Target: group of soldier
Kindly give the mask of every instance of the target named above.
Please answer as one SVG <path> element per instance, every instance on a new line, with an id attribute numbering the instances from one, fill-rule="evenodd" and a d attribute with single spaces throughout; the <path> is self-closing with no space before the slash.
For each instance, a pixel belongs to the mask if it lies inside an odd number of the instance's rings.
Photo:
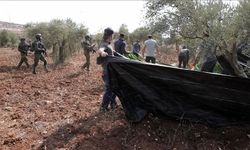
<path id="1" fill-rule="evenodd" d="M 21 38 L 18 46 L 18 50 L 20 53 L 20 60 L 17 66 L 18 70 L 22 65 L 24 63 L 26 64 L 27 68 L 30 68 L 27 57 L 29 51 L 34 52 L 34 62 L 32 66 L 32 73 L 36 75 L 36 68 L 40 59 L 44 64 L 44 68 L 45 72 L 48 72 L 47 64 L 48 65 L 46 58 L 47 56 L 46 49 L 43 42 L 42 41 L 42 35 L 38 33 L 38 34 L 35 35 L 35 40 L 31 43 L 32 42 L 27 42 L 25 38 Z M 142 50 L 142 57 L 144 57 L 144 53 L 146 50 L 146 57 L 145 61 L 155 63 L 155 59 L 156 55 L 155 53 L 157 49 L 158 52 L 158 47 L 156 42 L 152 37 L 150 34 L 144 44 L 145 45 Z M 85 68 L 88 72 L 90 69 L 90 55 L 91 51 L 92 53 L 96 52 L 95 48 L 95 44 L 92 43 L 92 38 L 88 35 L 86 35 L 84 40 L 81 43 L 82 47 L 84 50 L 84 54 L 86 62 L 85 62 L 81 68 L 84 70 Z M 119 39 L 117 39 L 114 43 L 115 56 L 122 55 L 126 56 L 129 52 L 126 49 L 127 43 L 126 45 L 125 36 L 123 33 L 120 33 Z M 137 41 L 133 44 L 133 49 L 132 53 L 137 57 L 140 57 L 141 46 L 139 40 L 135 40 Z"/>
<path id="2" fill-rule="evenodd" d="M 47 60 L 44 58 L 47 56 L 46 49 L 42 41 L 42 35 L 38 33 L 38 34 L 35 35 L 35 40 L 31 43 L 27 43 L 25 38 L 21 38 L 18 46 L 18 50 L 20 53 L 21 57 L 20 61 L 17 66 L 17 69 L 19 69 L 23 63 L 25 63 L 28 69 L 30 66 L 28 62 L 27 55 L 28 55 L 28 51 L 34 52 L 34 64 L 32 66 L 32 73 L 35 74 L 36 74 L 36 68 L 40 60 L 44 62 L 44 69 L 47 73 L 48 71 L 47 64 Z"/>

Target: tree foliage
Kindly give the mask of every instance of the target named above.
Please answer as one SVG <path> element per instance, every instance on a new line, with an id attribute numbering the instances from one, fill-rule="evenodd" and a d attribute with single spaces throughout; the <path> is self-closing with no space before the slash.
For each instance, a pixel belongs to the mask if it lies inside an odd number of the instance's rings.
<path id="1" fill-rule="evenodd" d="M 127 35 L 129 34 L 128 26 L 126 24 L 122 24 L 119 29 L 119 33 L 121 33 Z"/>
<path id="2" fill-rule="evenodd" d="M 93 37 L 93 39 L 95 40 L 91 41 L 97 43 L 98 48 L 102 40 L 103 34 L 104 33 L 96 33 Z"/>
<path id="3" fill-rule="evenodd" d="M 34 38 L 37 33 L 41 33 L 44 40 L 45 45 L 48 49 L 52 49 L 53 59 L 55 63 L 56 64 L 61 63 L 65 62 L 63 61 L 81 48 L 81 42 L 82 38 L 86 35 L 88 31 L 86 27 L 83 25 L 78 25 L 71 20 L 70 19 L 64 20 L 60 20 L 56 19 L 47 23 L 29 24 L 25 26 L 27 35 L 29 38 L 34 39 Z"/>
<path id="4" fill-rule="evenodd" d="M 124 34 L 126 36 L 124 38 L 127 44 L 128 45 L 132 44 L 131 43 L 130 34 L 128 28 L 129 27 L 125 24 L 121 24 L 121 26 L 119 28 L 118 32 L 115 32 L 114 35 L 114 39 L 118 39 L 120 34 Z M 129 48 L 131 47 L 127 46 L 127 49 L 131 49 Z"/>
<path id="5" fill-rule="evenodd" d="M 131 44 L 137 40 L 138 40 L 143 43 L 146 39 L 147 41 L 148 35 L 152 35 L 155 40 L 157 40 L 159 45 L 161 45 L 163 43 L 164 39 L 161 34 L 160 34 L 157 32 L 152 31 L 149 27 L 145 26 L 141 27 L 140 27 L 136 29 L 131 33 L 130 34 L 130 38 Z"/>
<path id="6" fill-rule="evenodd" d="M 237 28 L 238 28 L 240 33 L 239 40 L 240 41 L 243 43 L 248 44 L 248 46 L 243 49 L 243 53 L 250 54 L 250 49 L 249 45 L 250 41 L 250 2 L 247 0 L 242 0 L 244 1 L 240 1 L 240 3 L 238 7 L 238 15 L 236 19 L 237 25 L 238 25 Z"/>
<path id="7" fill-rule="evenodd" d="M 236 48 L 238 43 L 248 36 L 242 36 L 244 30 L 249 31 L 249 16 L 249 0 L 242 0 L 238 6 L 238 7 L 233 6 L 227 2 L 227 3 L 221 0 L 149 0 L 146 5 L 147 11 L 146 16 L 148 22 L 152 27 L 156 31 L 162 33 L 168 34 L 172 33 L 174 40 L 184 43 L 187 41 L 196 47 L 197 47 L 203 38 L 203 33 L 208 33 L 211 40 L 213 40 L 217 47 L 216 52 L 220 53 L 220 55 L 226 55 L 227 59 L 229 60 L 235 71 L 239 76 L 246 76 L 242 72 L 237 63 L 237 59 Z M 178 36 L 182 37 L 177 40 L 176 37 L 180 37 Z"/>
<path id="8" fill-rule="evenodd" d="M 17 35 L 13 32 L 7 30 L 3 30 L 1 31 L 0 32 L 0 47 L 12 47 L 12 48 L 17 46 L 18 40 L 18 39 Z"/>
<path id="9" fill-rule="evenodd" d="M 137 40 L 141 41 L 145 41 L 146 40 L 149 33 L 149 29 L 146 27 L 141 27 L 136 29 L 130 34 L 131 40 L 131 41 L 135 42 Z"/>

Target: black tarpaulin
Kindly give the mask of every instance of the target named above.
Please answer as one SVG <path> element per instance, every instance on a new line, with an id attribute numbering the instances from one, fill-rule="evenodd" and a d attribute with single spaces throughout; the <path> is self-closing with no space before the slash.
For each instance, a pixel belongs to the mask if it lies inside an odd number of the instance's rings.
<path id="1" fill-rule="evenodd" d="M 250 119 L 250 81 L 249 79 L 223 75 L 187 70 L 169 66 L 149 64 L 135 61 L 127 60 L 123 58 L 113 57 L 109 58 L 108 69 L 111 80 L 111 86 L 113 91 L 119 98 L 128 119 L 134 122 L 140 122 L 147 113 L 159 114 L 176 119 L 186 119 L 193 122 L 205 123 L 214 127 L 249 123 Z"/>

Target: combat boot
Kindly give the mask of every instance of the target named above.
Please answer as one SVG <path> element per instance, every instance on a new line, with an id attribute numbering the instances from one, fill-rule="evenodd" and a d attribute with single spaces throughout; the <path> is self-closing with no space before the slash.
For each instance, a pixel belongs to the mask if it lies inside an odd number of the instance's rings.
<path id="1" fill-rule="evenodd" d="M 90 71 L 89 67 L 86 67 L 87 72 L 89 72 Z"/>
<path id="2" fill-rule="evenodd" d="M 44 69 L 47 74 L 49 71 L 47 67 L 48 66 L 44 66 Z"/>
<path id="3" fill-rule="evenodd" d="M 26 61 L 26 64 L 27 68 L 30 68 L 30 66 Z"/>
<path id="4" fill-rule="evenodd" d="M 45 71 L 47 73 L 50 71 L 46 68 Z"/>
<path id="5" fill-rule="evenodd" d="M 16 68 L 18 70 L 19 70 L 22 64 L 20 63 L 19 63 Z"/>
<path id="6" fill-rule="evenodd" d="M 32 73 L 35 74 L 36 74 L 35 67 L 33 65 L 32 69 Z"/>
<path id="7" fill-rule="evenodd" d="M 100 113 L 105 113 L 109 111 L 109 109 L 108 108 L 100 107 L 99 110 Z"/>

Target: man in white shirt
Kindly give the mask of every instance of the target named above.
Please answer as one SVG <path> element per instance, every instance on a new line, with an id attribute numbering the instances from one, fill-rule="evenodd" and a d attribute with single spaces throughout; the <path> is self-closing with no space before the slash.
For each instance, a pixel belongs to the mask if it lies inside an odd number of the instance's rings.
<path id="1" fill-rule="evenodd" d="M 156 40 L 152 39 L 152 35 L 148 35 L 148 41 L 147 39 L 144 43 L 144 46 L 142 50 L 142 56 L 144 59 L 144 54 L 146 49 L 146 57 L 145 61 L 148 62 L 155 63 L 156 59 L 155 56 L 156 58 L 156 52 L 158 52 L 158 46 Z"/>

